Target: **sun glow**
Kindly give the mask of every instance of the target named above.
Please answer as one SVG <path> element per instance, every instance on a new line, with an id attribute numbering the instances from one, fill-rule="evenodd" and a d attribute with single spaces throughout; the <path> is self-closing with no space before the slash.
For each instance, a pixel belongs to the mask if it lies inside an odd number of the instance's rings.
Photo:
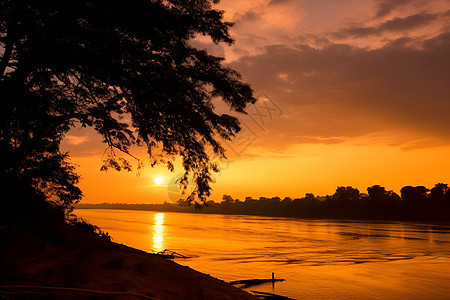
<path id="1" fill-rule="evenodd" d="M 154 217 L 153 234 L 153 250 L 158 252 L 163 250 L 164 246 L 164 220 L 165 214 L 163 213 L 156 213 Z"/>
<path id="2" fill-rule="evenodd" d="M 156 177 L 154 181 L 156 183 L 154 184 L 161 185 L 162 184 L 164 180 L 163 179 L 162 177 Z"/>

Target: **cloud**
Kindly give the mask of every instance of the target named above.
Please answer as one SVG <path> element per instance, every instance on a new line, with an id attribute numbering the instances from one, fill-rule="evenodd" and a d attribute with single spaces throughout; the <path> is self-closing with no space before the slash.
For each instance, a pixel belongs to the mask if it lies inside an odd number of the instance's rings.
<path id="1" fill-rule="evenodd" d="M 417 28 L 423 27 L 429 25 L 434 22 L 439 21 L 447 19 L 449 15 L 448 11 L 443 13 L 420 13 L 412 15 L 405 17 L 396 17 L 392 19 L 374 26 L 353 26 L 344 28 L 333 34 L 334 37 L 342 38 L 351 37 L 367 37 L 377 35 L 381 35 L 385 33 L 394 32 L 407 32 Z"/>
<path id="2" fill-rule="evenodd" d="M 282 4 L 284 4 L 292 2 L 292 0 L 270 0 L 268 4 L 266 5 L 268 6 Z"/>
<path id="3" fill-rule="evenodd" d="M 87 142 L 89 140 L 87 136 L 80 136 L 70 135 L 66 135 L 65 138 L 66 139 L 68 144 L 73 145 L 78 145 Z"/>
<path id="4" fill-rule="evenodd" d="M 227 47 L 227 45 L 217 44 L 213 43 L 211 39 L 208 37 L 198 35 L 195 39 L 194 39 L 190 41 L 191 46 L 192 46 L 198 49 L 205 49 L 207 50 L 209 54 L 220 57 L 224 57 L 225 55 L 225 47 Z"/>
<path id="5" fill-rule="evenodd" d="M 76 127 L 70 130 L 63 140 L 61 144 L 61 149 L 63 152 L 68 151 L 72 157 L 83 157 L 96 156 L 100 157 L 106 148 L 105 144 L 101 143 L 101 138 L 95 130 L 91 128 L 84 128 L 78 125 Z"/>
<path id="6" fill-rule="evenodd" d="M 318 49 L 305 44 L 298 44 L 294 46 L 280 45 L 267 46 L 263 54 L 243 57 L 232 64 L 253 86 L 256 91 L 263 90 L 269 93 L 277 102 L 283 111 L 283 116 L 267 125 L 256 144 L 271 147 L 283 147 L 303 143 L 341 142 L 369 135 L 379 135 L 381 141 L 385 132 L 404 132 L 403 138 L 386 134 L 384 144 L 391 144 L 395 141 L 397 146 L 429 147 L 444 144 L 450 145 L 450 119 L 448 115 L 450 108 L 450 87 L 448 83 L 450 78 L 450 33 L 446 32 L 424 41 L 410 38 L 403 38 L 393 41 L 378 49 L 359 48 L 345 44 L 332 44 Z M 420 47 L 410 47 L 410 44 L 420 45 Z"/>
<path id="7" fill-rule="evenodd" d="M 234 22 L 240 24 L 238 23 L 252 22 L 261 20 L 262 16 L 261 17 L 261 12 L 258 12 L 254 10 L 249 10 L 245 12 L 241 14 L 242 13 L 236 13 L 236 15 L 234 17 Z"/>
<path id="8" fill-rule="evenodd" d="M 395 10 L 403 6 L 410 4 L 416 1 L 410 0 L 394 0 L 396 1 L 388 0 L 382 0 L 377 4 L 376 9 L 376 17 L 379 18 L 385 17 Z"/>

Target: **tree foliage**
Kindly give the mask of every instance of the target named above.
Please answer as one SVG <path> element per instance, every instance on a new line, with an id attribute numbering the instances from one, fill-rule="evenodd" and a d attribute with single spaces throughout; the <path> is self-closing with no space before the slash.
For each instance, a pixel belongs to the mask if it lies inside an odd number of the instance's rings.
<path id="1" fill-rule="evenodd" d="M 99 133 L 109 149 L 129 153 L 131 145 L 143 145 L 147 148 L 153 164 L 163 163 L 173 170 L 173 158 L 180 155 L 185 172 L 180 184 L 185 184 L 191 175 L 197 187 L 192 195 L 202 200 L 210 194 L 211 172 L 217 171 L 217 167 L 210 159 L 205 150 L 209 146 L 220 156 L 226 155 L 218 138 L 231 139 L 240 129 L 238 119 L 227 114 L 217 114 L 214 110 L 214 100 L 219 97 L 234 111 L 245 113 L 246 104 L 255 102 L 250 86 L 242 82 L 238 73 L 223 65 L 223 58 L 213 56 L 191 45 L 191 40 L 199 35 L 209 36 L 215 43 L 233 43 L 228 30 L 232 24 L 223 21 L 223 12 L 212 7 L 214 1 L 183 0 L 152 1 L 146 0 L 5 0 L 0 2 L 0 48 L 2 55 L 0 61 L 0 142 L 2 176 L 27 179 L 36 189 L 64 207 L 69 207 L 81 198 L 81 192 L 76 186 L 78 177 L 67 160 L 67 154 L 60 152 L 59 145 L 66 132 L 78 123 L 85 127 L 90 125 Z M 110 156 L 103 168 L 130 169 L 129 163 Z"/>

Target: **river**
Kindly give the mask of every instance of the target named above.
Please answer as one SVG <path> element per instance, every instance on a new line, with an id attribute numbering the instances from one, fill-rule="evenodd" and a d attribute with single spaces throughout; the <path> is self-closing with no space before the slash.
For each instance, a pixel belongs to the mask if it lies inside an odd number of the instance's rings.
<path id="1" fill-rule="evenodd" d="M 77 209 L 75 213 L 110 234 L 114 241 L 149 252 L 169 249 L 190 257 L 186 259 L 175 259 L 176 262 L 225 281 L 260 278 L 270 278 L 273 271 L 276 278 L 284 278 L 284 282 L 271 283 L 247 288 L 251 290 L 275 293 L 297 299 L 450 299 L 450 226 L 403 222 L 382 222 L 327 220 L 310 220 L 253 216 L 200 214 L 142 211 L 87 209 Z"/>

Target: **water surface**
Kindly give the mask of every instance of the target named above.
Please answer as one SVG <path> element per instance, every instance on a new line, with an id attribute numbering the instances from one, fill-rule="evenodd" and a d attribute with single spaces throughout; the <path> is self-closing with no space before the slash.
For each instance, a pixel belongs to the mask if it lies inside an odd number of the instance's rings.
<path id="1" fill-rule="evenodd" d="M 285 278 L 285 282 L 256 286 L 248 289 L 276 293 L 298 299 L 447 299 L 450 294 L 450 226 L 446 226 L 401 222 L 330 221 L 234 215 L 219 215 L 140 211 L 88 209 L 78 209 L 75 213 L 108 232 L 115 241 L 146 251 L 170 249 L 192 258 L 175 260 L 179 263 L 226 281 L 259 278 L 270 278 L 273 271 L 276 278 Z"/>

